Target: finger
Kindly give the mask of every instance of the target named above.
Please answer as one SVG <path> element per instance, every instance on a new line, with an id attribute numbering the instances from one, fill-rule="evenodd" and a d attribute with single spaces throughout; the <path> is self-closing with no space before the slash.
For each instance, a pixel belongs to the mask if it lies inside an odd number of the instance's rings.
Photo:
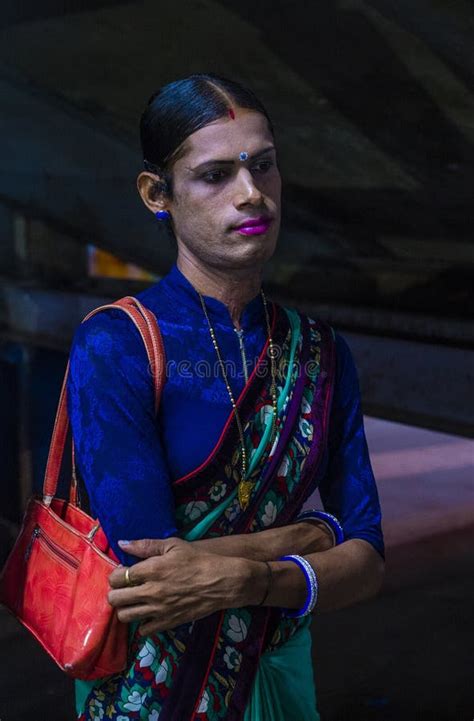
<path id="1" fill-rule="evenodd" d="M 128 584 L 127 581 L 127 566 L 119 566 L 113 570 L 109 576 L 109 585 L 113 588 L 117 588 L 128 587 L 137 582 L 135 574 L 132 578 L 132 567 L 128 567 Z"/>
<path id="2" fill-rule="evenodd" d="M 129 567 L 128 574 L 128 581 L 127 583 L 126 567 L 122 566 L 115 568 L 109 576 L 109 585 L 113 588 L 125 588 L 144 583 L 156 576 L 157 566 L 157 558 L 153 557 L 139 562 Z"/>
<path id="3" fill-rule="evenodd" d="M 113 570 L 109 576 L 109 585 L 114 588 L 125 586 L 125 575 L 124 577 L 125 570 L 125 566 L 119 566 Z"/>
<path id="4" fill-rule="evenodd" d="M 162 631 L 168 630 L 179 624 L 171 622 L 165 623 L 164 625 L 162 621 L 158 621 L 155 619 L 143 623 L 138 627 L 138 631 L 141 636 L 145 636 Z"/>
<path id="5" fill-rule="evenodd" d="M 120 607 L 136 605 L 141 605 L 149 601 L 149 595 L 144 591 L 143 586 L 138 586 L 136 587 L 114 589 L 109 591 L 107 597 L 109 604 L 116 608 Z"/>
<path id="6" fill-rule="evenodd" d="M 136 605 L 117 609 L 117 616 L 120 621 L 124 623 L 129 623 L 135 621 L 142 621 L 145 619 L 149 619 L 153 613 L 149 606 L 145 605 Z"/>
<path id="7" fill-rule="evenodd" d="M 147 558 L 151 556 L 163 555 L 164 551 L 163 547 L 164 541 L 160 539 L 141 539 L 132 541 L 124 540 L 119 540 L 118 543 L 122 550 L 131 555 L 141 558 Z"/>

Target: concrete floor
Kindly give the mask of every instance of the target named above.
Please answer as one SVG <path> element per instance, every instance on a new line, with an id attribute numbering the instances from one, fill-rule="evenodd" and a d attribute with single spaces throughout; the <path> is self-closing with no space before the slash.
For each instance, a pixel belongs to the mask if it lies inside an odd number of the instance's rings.
<path id="1" fill-rule="evenodd" d="M 365 418 L 366 432 L 382 504 L 387 552 L 387 573 L 384 588 L 377 598 L 337 612 L 316 616 L 313 623 L 313 649 L 319 707 L 323 721 L 472 721 L 474 714 L 474 441 L 377 420 Z M 60 672 L 16 621 L 0 610 L 0 721 L 67 721 L 74 718 L 71 682 Z"/>

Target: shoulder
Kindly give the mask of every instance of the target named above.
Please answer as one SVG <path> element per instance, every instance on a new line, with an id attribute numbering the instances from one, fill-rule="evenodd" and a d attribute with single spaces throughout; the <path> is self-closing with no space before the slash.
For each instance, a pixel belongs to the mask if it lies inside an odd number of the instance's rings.
<path id="1" fill-rule="evenodd" d="M 308 324 L 310 330 L 318 336 L 318 340 L 328 343 L 333 343 L 335 348 L 336 376 L 336 384 L 340 385 L 344 382 L 352 384 L 357 380 L 357 370 L 353 354 L 349 343 L 347 339 L 341 332 L 337 330 L 327 321 L 316 315 L 309 316 L 295 308 L 276 304 L 280 312 L 286 312 L 287 315 L 299 318 L 300 322 L 304 322 Z"/>
<path id="2" fill-rule="evenodd" d="M 348 407 L 352 405 L 358 406 L 360 403 L 360 390 L 359 375 L 354 356 L 347 338 L 339 332 L 335 331 L 336 357 L 335 404 L 341 407 Z"/>
<path id="3" fill-rule="evenodd" d="M 343 335 L 338 331 L 334 331 L 334 336 L 336 348 L 336 356 L 338 367 L 338 375 L 343 375 L 348 373 L 352 373 L 356 370 L 354 358 L 352 351 L 348 342 L 344 335 Z"/>
<path id="4" fill-rule="evenodd" d="M 115 370 L 129 368 L 131 364 L 147 365 L 147 353 L 140 334 L 133 322 L 123 310 L 113 308 L 101 311 L 84 321 L 76 328 L 72 341 L 70 359 L 72 369 L 79 364 L 86 365 L 104 366 L 112 375 Z"/>
<path id="5" fill-rule="evenodd" d="M 107 308 L 97 313 L 86 320 L 79 324 L 75 331 L 73 339 L 73 345 L 79 344 L 92 349 L 99 344 L 103 352 L 111 352 L 114 346 L 118 344 L 122 346 L 129 344 L 133 336 L 141 338 L 133 323 L 124 311 L 117 309 L 109 309 Z"/>
<path id="6" fill-rule="evenodd" d="M 104 352 L 108 343 L 112 342 L 126 345 L 135 339 L 140 341 L 140 334 L 126 312 L 118 308 L 107 308 L 94 315 L 79 325 L 74 333 L 74 341 L 92 344 L 99 339 L 104 343 Z M 163 302 L 162 281 L 160 280 L 135 295 L 136 299 L 154 314 Z M 105 301 L 112 303 L 113 301 Z"/>
<path id="7" fill-rule="evenodd" d="M 131 342 L 138 341 L 142 344 L 140 335 L 133 322 L 124 311 L 118 308 L 107 308 L 92 316 L 78 326 L 74 335 L 74 341 L 93 344 L 99 337 L 104 344 L 104 352 L 108 343 L 127 345 Z M 166 295 L 162 278 L 133 296 L 146 308 L 154 314 L 158 320 L 163 307 L 169 307 L 169 300 Z M 104 304 L 116 302 L 112 300 L 105 300 Z"/>
<path id="8" fill-rule="evenodd" d="M 314 333 L 319 333 L 326 342 L 331 343 L 335 342 L 335 332 L 331 325 L 328 322 L 321 318 L 316 316 L 310 316 L 296 308 L 288 305 L 284 305 L 274 302 L 277 315 L 283 316 L 287 316 L 293 326 L 296 324 L 301 327 L 301 326 L 306 325 Z"/>
<path id="9" fill-rule="evenodd" d="M 100 414 L 105 414 L 108 407 L 128 409 L 126 413 L 138 412 L 136 404 L 154 414 L 153 378 L 150 371 L 146 349 L 139 332 L 133 323 L 124 312 L 117 309 L 106 309 L 87 319 L 76 329 L 71 348 L 69 359 L 69 370 L 67 382 L 68 396 L 68 403 L 71 413 L 77 405 L 85 402 L 89 409 L 100 408 Z"/>

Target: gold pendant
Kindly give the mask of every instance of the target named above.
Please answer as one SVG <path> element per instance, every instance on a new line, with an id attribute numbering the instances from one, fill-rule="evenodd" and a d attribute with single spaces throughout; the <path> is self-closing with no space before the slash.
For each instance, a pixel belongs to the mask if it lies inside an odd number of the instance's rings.
<path id="1" fill-rule="evenodd" d="M 253 488 L 255 484 L 253 482 L 241 480 L 239 484 L 238 489 L 238 499 L 242 510 L 246 510 L 249 504 L 251 493 Z"/>

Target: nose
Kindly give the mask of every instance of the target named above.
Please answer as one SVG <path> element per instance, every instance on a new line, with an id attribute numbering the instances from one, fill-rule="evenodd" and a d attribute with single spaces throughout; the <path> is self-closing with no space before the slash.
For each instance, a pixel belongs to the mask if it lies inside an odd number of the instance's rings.
<path id="1" fill-rule="evenodd" d="M 253 205 L 262 205 L 263 196 L 262 193 L 255 183 L 252 175 L 247 168 L 242 167 L 237 174 L 234 200 L 234 204 L 237 209 L 248 204 Z"/>

